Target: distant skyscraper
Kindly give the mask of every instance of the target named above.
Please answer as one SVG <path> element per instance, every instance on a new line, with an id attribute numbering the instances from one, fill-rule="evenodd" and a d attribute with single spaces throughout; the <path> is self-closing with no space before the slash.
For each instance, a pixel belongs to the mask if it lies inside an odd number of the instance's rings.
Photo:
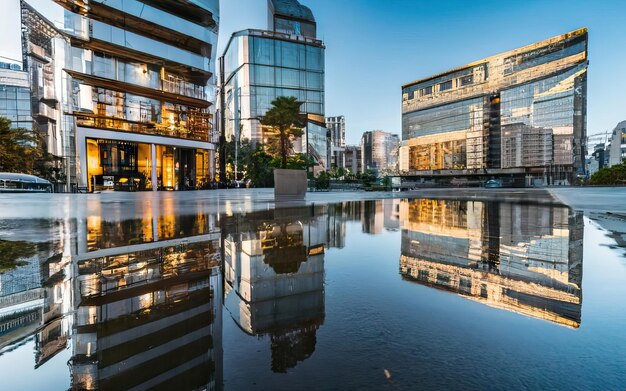
<path id="1" fill-rule="evenodd" d="M 379 130 L 363 132 L 361 143 L 362 161 L 362 170 L 373 170 L 380 174 L 385 171 L 392 172 L 397 170 L 398 159 L 399 139 L 398 135 L 393 134 Z"/>
<path id="2" fill-rule="evenodd" d="M 452 176 L 474 178 L 478 180 L 500 176 L 507 179 L 513 178 L 519 184 L 561 184 L 574 182 L 578 176 L 585 174 L 586 134 L 586 121 L 587 29 L 581 29 L 566 34 L 467 64 L 439 74 L 406 84 L 402 88 L 402 142 L 400 170 L 407 177 L 438 180 Z"/>
<path id="3" fill-rule="evenodd" d="M 357 174 L 363 172 L 362 165 L 362 154 L 361 145 L 347 145 L 344 152 L 345 158 L 345 168 L 349 170 L 353 174 Z"/>
<path id="4" fill-rule="evenodd" d="M 611 166 L 622 163 L 626 160 L 626 121 L 622 121 L 613 129 L 611 136 L 609 150 L 609 166 Z"/>
<path id="5" fill-rule="evenodd" d="M 271 108 L 271 102 L 278 96 L 293 96 L 302 102 L 301 111 L 308 119 L 304 135 L 293 143 L 295 152 L 307 153 L 316 160 L 315 171 L 327 170 L 329 166 L 328 159 L 328 142 L 324 111 L 324 43 L 316 38 L 316 22 L 311 10 L 295 0 L 270 0 L 269 5 L 269 30 L 243 30 L 233 34 L 221 59 L 221 109 L 223 132 L 227 141 L 237 140 L 236 147 L 243 139 L 248 139 L 254 144 L 267 142 L 269 135 L 259 119 Z"/>
<path id="6" fill-rule="evenodd" d="M 326 126 L 330 133 L 329 159 L 330 163 L 330 167 L 338 167 L 345 168 L 345 150 L 346 146 L 345 141 L 345 116 L 337 116 L 335 117 L 326 117 Z"/>

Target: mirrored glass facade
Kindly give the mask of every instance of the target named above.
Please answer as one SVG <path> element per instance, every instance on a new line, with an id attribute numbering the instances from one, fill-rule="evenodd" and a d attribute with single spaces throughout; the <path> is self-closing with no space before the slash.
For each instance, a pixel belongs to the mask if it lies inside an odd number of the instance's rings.
<path id="1" fill-rule="evenodd" d="M 21 128 L 32 129 L 34 125 L 32 119 L 31 108 L 30 91 L 28 77 L 28 73 L 21 70 L 18 64 L 0 63 L 0 115 L 11 120 L 12 127 L 17 128 Z"/>
<path id="2" fill-rule="evenodd" d="M 379 175 L 391 174 L 397 172 L 398 158 L 399 139 L 398 135 L 393 134 L 379 130 L 370 131 L 364 132 L 361 139 L 361 165 L 363 171 L 370 170 Z"/>
<path id="3" fill-rule="evenodd" d="M 451 170 L 444 175 L 461 176 L 513 176 L 526 185 L 574 183 L 578 177 L 583 176 L 585 168 L 586 118 L 587 29 L 581 29 L 515 50 L 484 59 L 450 71 L 403 86 L 403 144 L 401 152 L 401 169 L 406 176 L 439 176 L 438 170 Z"/>
<path id="4" fill-rule="evenodd" d="M 400 201 L 400 223 L 402 231 L 400 270 L 405 279 L 429 286 L 453 292 L 481 303 L 576 328 L 580 327 L 582 296 L 582 258 L 583 216 L 564 207 L 525 204 L 421 199 Z"/>
<path id="5" fill-rule="evenodd" d="M 241 141 L 248 138 L 253 144 L 266 143 L 270 133 L 264 129 L 259 120 L 271 107 L 271 102 L 279 96 L 294 96 L 302 103 L 301 111 L 309 120 L 303 136 L 294 142 L 294 151 L 303 153 L 307 152 L 317 160 L 318 169 L 328 169 L 328 143 L 324 117 L 324 46 L 322 42 L 313 38 L 259 30 L 247 30 L 234 34 L 222 58 L 224 74 L 222 75 L 223 91 L 223 123 L 226 140 L 237 138 Z"/>
<path id="6" fill-rule="evenodd" d="M 168 187 L 155 185 L 166 180 L 158 172 L 161 149 L 185 150 L 213 157 L 214 143 L 218 141 L 213 132 L 213 106 L 215 98 L 215 60 L 219 15 L 219 2 L 215 0 L 192 1 L 96 0 L 86 2 L 42 0 L 48 4 L 36 8 L 22 1 L 22 20 L 24 60 L 30 74 L 33 101 L 41 102 L 32 109 L 41 133 L 47 135 L 50 152 L 64 158 L 68 180 L 63 191 L 74 191 L 78 189 L 95 190 L 104 182 L 100 176 L 108 169 L 104 166 L 92 166 L 107 160 L 87 145 L 97 139 L 99 144 L 133 145 L 143 151 L 142 165 L 152 168 L 150 172 L 135 171 L 130 178 L 141 177 L 141 182 L 155 184 L 139 188 L 155 190 Z M 196 158 L 190 158 L 177 170 L 190 172 L 176 189 L 196 189 L 199 182 L 192 180 L 193 176 L 212 179 L 214 164 L 196 166 Z M 116 174 L 108 175 L 120 190 L 129 178 Z"/>

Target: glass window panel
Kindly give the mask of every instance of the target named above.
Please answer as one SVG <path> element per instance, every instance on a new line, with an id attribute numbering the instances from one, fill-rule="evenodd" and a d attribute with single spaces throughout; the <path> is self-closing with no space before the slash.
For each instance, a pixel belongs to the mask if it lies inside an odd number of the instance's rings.
<path id="1" fill-rule="evenodd" d="M 321 92 L 317 91 L 307 91 L 307 101 L 311 102 L 320 103 L 322 100 L 322 96 Z"/>
<path id="2" fill-rule="evenodd" d="M 275 56 L 275 48 L 278 41 L 256 37 L 252 39 L 254 52 L 253 61 L 257 64 L 273 65 Z M 233 58 L 233 63 L 237 63 L 237 60 Z"/>
<path id="3" fill-rule="evenodd" d="M 297 70 L 291 69 L 287 69 L 283 68 L 282 71 L 282 86 L 287 87 L 293 87 L 297 88 L 300 87 L 299 80 L 300 82 L 300 78 L 299 71 Z"/>
<path id="4" fill-rule="evenodd" d="M 281 61 L 281 65 L 284 67 L 299 68 L 299 55 L 298 44 L 291 42 L 281 41 L 282 52 Z"/>
<path id="5" fill-rule="evenodd" d="M 274 67 L 258 65 L 253 65 L 254 73 L 254 84 L 271 86 L 275 85 L 275 69 Z"/>
<path id="6" fill-rule="evenodd" d="M 307 78 L 307 83 L 306 85 L 307 89 L 322 89 L 322 74 L 314 72 L 307 72 L 306 76 Z"/>
<path id="7" fill-rule="evenodd" d="M 464 130 L 469 130 L 471 125 L 471 119 L 475 117 L 475 113 L 480 113 L 482 123 L 482 107 L 483 103 L 482 98 L 477 98 L 451 104 L 441 107 L 433 108 L 403 115 L 403 139 L 407 139 L 415 137 L 453 131 Z"/>
<path id="8" fill-rule="evenodd" d="M 323 71 L 323 52 L 321 48 L 310 46 L 306 46 L 307 69 L 312 70 Z"/>

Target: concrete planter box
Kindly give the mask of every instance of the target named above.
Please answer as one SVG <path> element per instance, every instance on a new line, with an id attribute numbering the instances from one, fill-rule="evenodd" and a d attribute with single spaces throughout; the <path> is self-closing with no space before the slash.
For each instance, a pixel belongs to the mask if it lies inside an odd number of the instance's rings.
<path id="1" fill-rule="evenodd" d="M 307 178 L 305 170 L 274 169 L 274 180 L 275 188 L 274 186 L 275 199 L 282 200 L 304 200 L 307 189 Z"/>

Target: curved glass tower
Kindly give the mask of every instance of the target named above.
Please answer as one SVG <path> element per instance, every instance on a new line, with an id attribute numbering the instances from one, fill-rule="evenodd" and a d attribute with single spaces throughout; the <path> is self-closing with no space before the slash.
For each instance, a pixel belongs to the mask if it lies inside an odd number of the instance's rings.
<path id="1" fill-rule="evenodd" d="M 316 24 L 311 10 L 294 0 L 271 0 L 269 4 L 269 25 L 271 30 L 246 30 L 234 33 L 221 59 L 222 125 L 226 141 L 237 140 L 237 144 L 246 139 L 254 144 L 267 142 L 268 134 L 258 120 L 270 109 L 272 100 L 280 96 L 292 96 L 303 102 L 301 109 L 308 119 L 304 135 L 299 139 L 294 141 L 294 151 L 311 155 L 317 163 L 314 170 L 319 171 L 328 169 L 328 138 L 324 113 L 324 43 L 316 38 Z"/>

